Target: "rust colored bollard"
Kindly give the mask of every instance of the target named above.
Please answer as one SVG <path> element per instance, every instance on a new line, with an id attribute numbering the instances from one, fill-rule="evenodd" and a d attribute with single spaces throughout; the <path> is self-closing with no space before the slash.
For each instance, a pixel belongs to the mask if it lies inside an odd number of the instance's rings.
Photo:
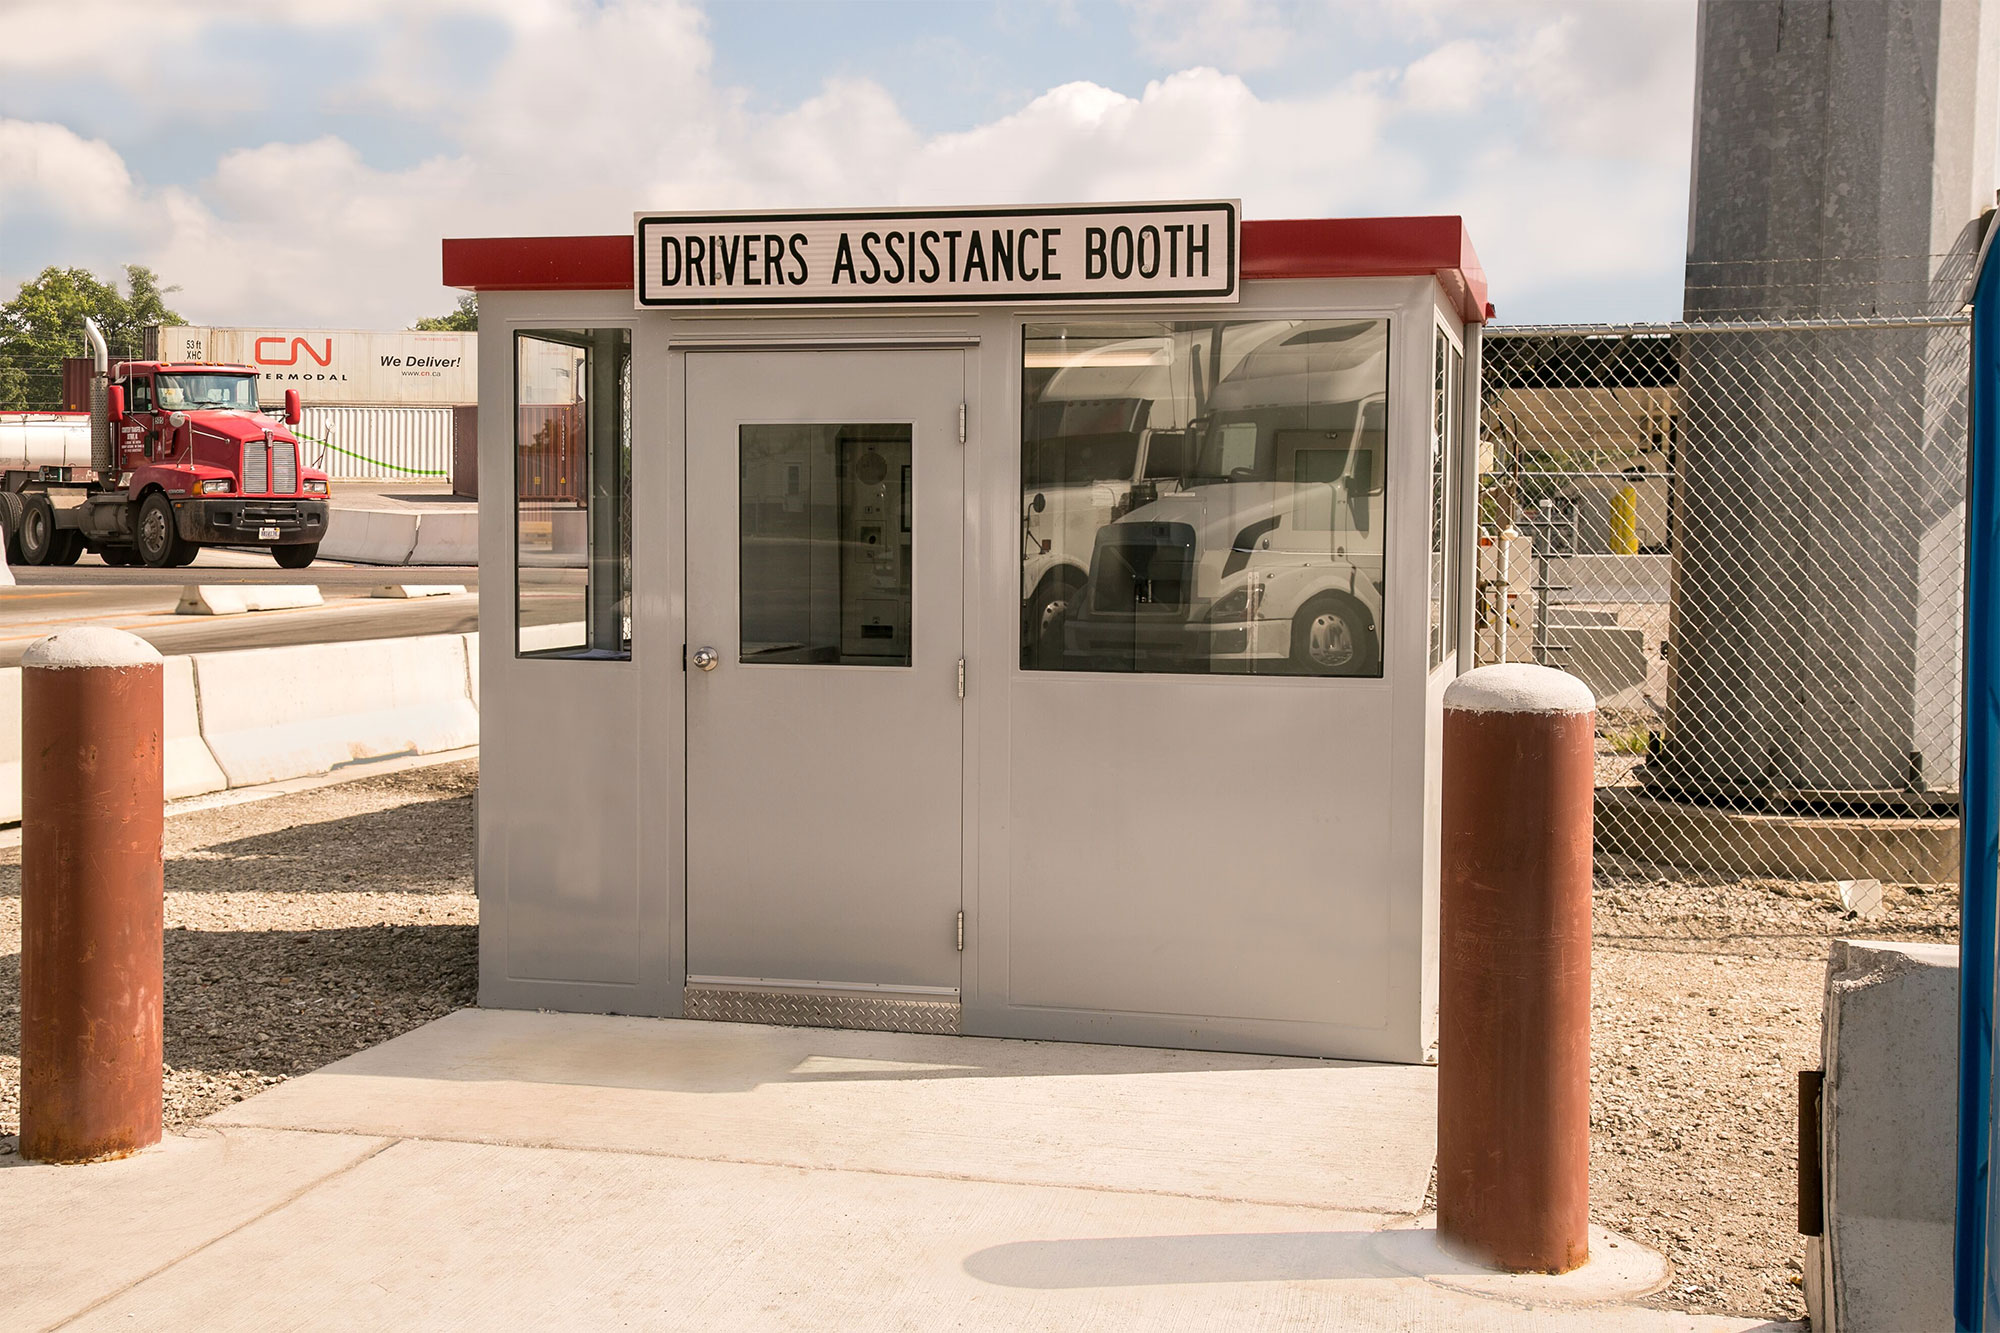
<path id="1" fill-rule="evenodd" d="M 1562 1273 L 1580 1267 L 1588 1258 L 1591 889 L 1594 783 L 1594 698 L 1582 681 L 1549 667 L 1513 664 L 1476 669 L 1450 684 L 1444 696 L 1438 1081 L 1438 1230 L 1442 1242 L 1477 1260 L 1507 1271 Z"/>
<path id="2" fill-rule="evenodd" d="M 22 776 L 21 1157 L 42 1162 L 71 1163 L 121 1157 L 160 1141 L 162 1126 L 163 926 L 163 664 L 156 649 L 124 631 L 79 626 L 34 643 L 22 656 Z"/>

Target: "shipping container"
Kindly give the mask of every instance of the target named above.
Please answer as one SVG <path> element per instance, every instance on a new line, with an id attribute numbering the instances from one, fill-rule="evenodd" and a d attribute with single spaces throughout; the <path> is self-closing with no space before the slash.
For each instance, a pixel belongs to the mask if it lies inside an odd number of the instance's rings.
<path id="1" fill-rule="evenodd" d="M 260 374 L 260 395 L 266 403 L 281 401 L 284 389 L 297 389 L 307 402 L 328 406 L 448 406 L 476 401 L 476 334 L 411 330 L 379 331 L 230 328 L 171 326 L 150 328 L 145 335 L 148 354 L 164 360 L 204 361 L 251 366 Z"/>
<path id="2" fill-rule="evenodd" d="M 431 481 L 447 482 L 450 475 L 452 455 L 452 409 L 448 407 L 388 407 L 316 406 L 308 403 L 295 433 L 304 444 L 306 461 L 336 479 Z"/>

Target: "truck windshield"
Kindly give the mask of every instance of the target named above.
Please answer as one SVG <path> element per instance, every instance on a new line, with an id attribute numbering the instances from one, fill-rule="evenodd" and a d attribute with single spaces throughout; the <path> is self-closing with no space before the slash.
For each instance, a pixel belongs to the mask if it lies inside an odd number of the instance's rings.
<path id="1" fill-rule="evenodd" d="M 247 375 L 211 373 L 162 374 L 157 377 L 157 400 L 161 410 L 184 410 L 202 408 L 229 409 L 256 411 L 258 407 L 256 377 Z"/>

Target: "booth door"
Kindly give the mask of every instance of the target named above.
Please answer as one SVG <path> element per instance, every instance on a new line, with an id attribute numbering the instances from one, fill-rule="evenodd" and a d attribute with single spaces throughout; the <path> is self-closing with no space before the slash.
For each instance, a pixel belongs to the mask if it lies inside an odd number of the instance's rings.
<path id="1" fill-rule="evenodd" d="M 932 1016 L 906 1025 L 956 1027 L 960 965 L 962 718 L 959 677 L 963 640 L 962 565 L 964 352 L 690 353 L 687 357 L 687 939 L 689 1016 L 879 1024 L 882 1012 Z"/>

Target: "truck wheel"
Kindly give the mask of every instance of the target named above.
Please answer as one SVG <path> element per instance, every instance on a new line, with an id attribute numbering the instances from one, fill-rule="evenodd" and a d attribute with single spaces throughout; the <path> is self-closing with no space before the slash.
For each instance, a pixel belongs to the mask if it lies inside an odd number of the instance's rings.
<path id="1" fill-rule="evenodd" d="M 128 567 L 136 564 L 136 555 L 131 548 L 119 546 L 107 546 L 101 550 L 100 557 L 105 565 L 112 567 Z"/>
<path id="2" fill-rule="evenodd" d="M 48 564 L 55 566 L 72 566 L 77 563 L 84 549 L 82 532 L 71 530 L 58 530 L 51 546 Z"/>
<path id="3" fill-rule="evenodd" d="M 5 555 L 8 563 L 20 563 L 19 532 L 24 506 L 21 494 L 9 491 L 0 491 L 0 531 L 4 531 L 5 541 Z"/>
<path id="4" fill-rule="evenodd" d="M 31 495 L 24 498 L 22 515 L 20 519 L 18 544 L 22 563 L 32 566 L 40 566 L 52 563 L 58 538 L 53 509 L 45 497 L 40 495 Z"/>
<path id="5" fill-rule="evenodd" d="M 179 568 L 191 565 L 195 560 L 201 548 L 197 544 L 183 540 L 178 543 L 176 552 L 172 559 L 170 567 Z"/>
<path id="6" fill-rule="evenodd" d="M 1296 615 L 1293 622 L 1291 660 L 1297 674 L 1351 676 L 1376 674 L 1379 649 L 1365 613 L 1358 604 L 1341 597 L 1324 595 L 1310 600 Z"/>
<path id="7" fill-rule="evenodd" d="M 271 548 L 273 557 L 278 567 L 286 569 L 302 569 L 311 565 L 318 554 L 318 543 L 277 546 Z"/>
<path id="8" fill-rule="evenodd" d="M 1043 580 L 1028 608 L 1023 643 L 1023 667 L 1051 669 L 1062 666 L 1066 655 L 1065 624 L 1083 592 L 1082 582 L 1069 574 L 1052 574 Z"/>
<path id="9" fill-rule="evenodd" d="M 138 558 L 145 565 L 154 568 L 171 568 L 182 544 L 178 536 L 172 505 L 164 494 L 155 491 L 142 502 L 135 527 L 135 547 Z"/>

